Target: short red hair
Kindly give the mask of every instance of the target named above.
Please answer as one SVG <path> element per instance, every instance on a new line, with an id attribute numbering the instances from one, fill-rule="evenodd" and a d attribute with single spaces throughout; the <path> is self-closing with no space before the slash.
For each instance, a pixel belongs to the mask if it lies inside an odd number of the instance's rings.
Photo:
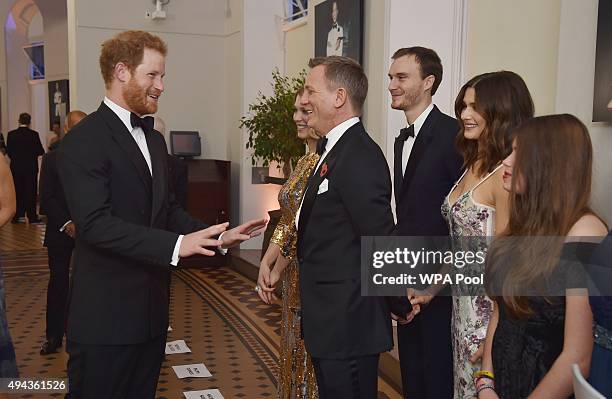
<path id="1" fill-rule="evenodd" d="M 113 72 L 116 65 L 120 62 L 125 64 L 130 72 L 134 71 L 136 67 L 142 63 L 145 47 L 160 52 L 163 56 L 167 56 L 167 45 L 161 38 L 148 32 L 135 30 L 121 32 L 112 38 L 107 40 L 103 43 L 99 61 L 100 64 L 101 74 L 108 89 L 113 79 Z"/>

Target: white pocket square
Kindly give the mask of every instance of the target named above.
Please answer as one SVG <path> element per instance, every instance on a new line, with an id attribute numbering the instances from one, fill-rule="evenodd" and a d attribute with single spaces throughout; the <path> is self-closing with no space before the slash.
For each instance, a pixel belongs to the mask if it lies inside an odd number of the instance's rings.
<path id="1" fill-rule="evenodd" d="M 318 188 L 317 195 L 327 192 L 329 187 L 328 188 L 329 183 L 328 179 L 324 179 L 320 184 Z"/>

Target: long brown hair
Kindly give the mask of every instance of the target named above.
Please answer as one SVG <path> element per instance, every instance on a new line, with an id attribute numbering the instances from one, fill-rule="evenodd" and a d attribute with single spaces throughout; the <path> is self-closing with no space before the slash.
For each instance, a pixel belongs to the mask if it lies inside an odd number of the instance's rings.
<path id="1" fill-rule="evenodd" d="M 499 71 L 481 74 L 474 77 L 462 87 L 455 101 L 455 113 L 461 128 L 456 140 L 457 147 L 463 155 L 464 161 L 463 167 L 468 168 L 480 161 L 479 168 L 476 172 L 481 176 L 489 172 L 505 158 L 511 151 L 511 135 L 513 130 L 523 122 L 533 117 L 534 113 L 534 105 L 529 91 L 524 81 L 518 74 L 508 71 Z M 486 120 L 486 126 L 478 140 L 467 140 L 464 135 L 465 127 L 461 118 L 461 113 L 465 107 L 463 102 L 466 91 L 472 87 L 475 91 L 475 110 Z"/>
<path id="2" fill-rule="evenodd" d="M 505 306 L 510 313 L 518 317 L 529 315 L 531 311 L 527 297 L 519 295 L 529 288 L 535 287 L 551 275 L 557 265 L 564 239 L 574 224 L 585 214 L 593 213 L 590 207 L 593 150 L 589 134 L 585 125 L 572 115 L 565 114 L 537 117 L 527 121 L 516 130 L 514 136 L 516 146 L 509 205 L 509 220 L 507 228 L 490 248 L 486 271 L 487 290 L 497 303 Z M 491 285 L 494 281 L 498 283 L 497 290 Z M 503 239 L 510 236 L 515 238 Z"/>

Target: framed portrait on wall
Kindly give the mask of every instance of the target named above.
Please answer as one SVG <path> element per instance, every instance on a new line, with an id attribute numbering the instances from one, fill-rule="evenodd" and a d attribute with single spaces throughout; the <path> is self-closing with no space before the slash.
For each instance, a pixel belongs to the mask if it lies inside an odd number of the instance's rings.
<path id="1" fill-rule="evenodd" d="M 599 122 L 603 121 L 612 122 L 612 23 L 612 1 L 606 0 L 599 0 L 597 32 L 596 55 L 594 82 L 593 115 L 593 122 Z"/>
<path id="2" fill-rule="evenodd" d="M 363 0 L 327 0 L 315 6 L 315 56 L 327 56 L 336 55 L 349 57 L 361 63 L 363 60 L 363 39 L 364 35 L 363 12 Z"/>
<path id="3" fill-rule="evenodd" d="M 49 106 L 49 128 L 52 129 L 53 123 L 58 122 L 63 129 L 66 114 L 70 111 L 69 94 L 69 81 L 65 79 L 63 80 L 49 81 L 48 84 Z"/>

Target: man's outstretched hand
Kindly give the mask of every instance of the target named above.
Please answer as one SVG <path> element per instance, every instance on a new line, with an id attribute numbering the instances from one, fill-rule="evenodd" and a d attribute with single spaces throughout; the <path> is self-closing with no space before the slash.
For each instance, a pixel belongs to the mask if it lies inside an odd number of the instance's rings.
<path id="1" fill-rule="evenodd" d="M 237 245 L 243 242 L 259 235 L 265 230 L 268 220 L 264 219 L 258 219 L 256 220 L 252 220 L 226 231 L 220 238 L 222 242 L 221 247 L 224 248 L 229 248 Z"/>
<path id="2" fill-rule="evenodd" d="M 229 224 L 228 222 L 211 226 L 205 229 L 201 230 L 185 235 L 182 240 L 179 251 L 179 257 L 183 258 L 197 254 L 208 256 L 214 256 L 215 252 L 214 249 L 208 249 L 204 247 L 216 248 L 221 245 L 222 241 L 218 240 L 217 237 L 226 230 Z"/>

